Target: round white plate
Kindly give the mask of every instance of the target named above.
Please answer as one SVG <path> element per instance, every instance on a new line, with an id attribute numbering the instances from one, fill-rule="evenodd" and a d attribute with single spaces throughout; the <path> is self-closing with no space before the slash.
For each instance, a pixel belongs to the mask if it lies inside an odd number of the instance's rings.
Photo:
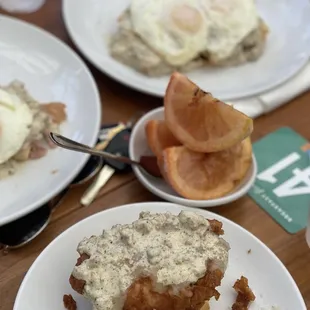
<path id="1" fill-rule="evenodd" d="M 221 198 L 206 200 L 192 200 L 184 198 L 177 194 L 165 180 L 160 178 L 156 178 L 146 173 L 137 166 L 133 166 L 133 171 L 138 179 L 149 191 L 165 200 L 186 206 L 195 207 L 213 207 L 230 203 L 244 196 L 250 189 L 254 183 L 257 172 L 257 165 L 255 157 L 253 156 L 252 165 L 243 180 L 235 190 Z M 149 149 L 145 133 L 145 125 L 147 121 L 152 119 L 157 120 L 164 120 L 164 108 L 160 107 L 151 111 L 143 116 L 135 125 L 130 137 L 129 152 L 130 158 L 134 160 L 139 160 L 142 155 L 152 155 L 151 149 Z"/>
<path id="2" fill-rule="evenodd" d="M 262 57 L 256 62 L 232 68 L 210 69 L 203 69 L 188 73 L 189 78 L 198 84 L 203 89 L 210 92 L 215 96 L 223 100 L 228 100 L 258 94 L 274 87 L 286 81 L 300 70 L 310 58 L 310 0 L 295 0 L 293 6 L 291 0 L 256 0 L 260 15 L 264 18 L 270 28 L 270 33 L 265 51 Z M 66 26 L 70 35 L 78 47 L 83 53 L 98 69 L 124 84 L 140 91 L 158 96 L 163 96 L 170 77 L 150 78 L 145 76 L 126 66 L 119 63 L 109 56 L 108 43 L 109 37 L 117 30 L 117 18 L 130 5 L 130 0 L 63 0 L 63 15 Z"/>
<path id="3" fill-rule="evenodd" d="M 22 310 L 26 309 L 37 310 L 48 310 L 63 309 L 62 298 L 64 294 L 72 294 L 80 310 L 92 310 L 90 303 L 74 292 L 71 288 L 68 280 L 77 259 L 76 247 L 83 238 L 96 234 L 101 234 L 103 229 L 109 229 L 113 225 L 130 223 L 138 218 L 141 211 L 178 213 L 187 208 L 167 203 L 137 203 L 107 210 L 94 215 L 74 225 L 55 239 L 40 255 L 27 273 L 19 290 L 13 310 Z M 280 310 L 307 310 L 304 301 L 293 279 L 278 258 L 260 241 L 246 230 L 227 219 L 207 211 L 197 210 L 196 212 L 210 219 L 216 219 L 222 222 L 225 233 L 224 237 L 230 244 L 231 248 L 228 268 L 220 289 L 221 297 L 219 301 L 212 300 L 211 305 L 212 310 L 230 309 L 235 299 L 235 294 L 232 288 L 235 281 L 243 275 L 249 279 L 249 283 L 256 296 L 256 300 L 249 309 L 254 310 L 271 310 L 271 306 L 278 306 Z"/>
<path id="4" fill-rule="evenodd" d="M 24 82 L 30 94 L 40 102 L 60 101 L 66 104 L 68 118 L 61 128 L 61 134 L 93 146 L 96 142 L 101 118 L 101 107 L 99 94 L 95 83 L 88 69 L 79 57 L 68 47 L 52 35 L 29 24 L 18 20 L 0 15 L 0 85 L 5 85 L 17 78 Z M 58 148 L 49 152 L 44 158 L 27 162 L 14 176 L 0 180 L 1 201 L 0 206 L 0 225 L 4 224 L 25 215 L 43 204 L 59 192 L 71 182 L 88 159 L 87 155 L 72 152 Z"/>

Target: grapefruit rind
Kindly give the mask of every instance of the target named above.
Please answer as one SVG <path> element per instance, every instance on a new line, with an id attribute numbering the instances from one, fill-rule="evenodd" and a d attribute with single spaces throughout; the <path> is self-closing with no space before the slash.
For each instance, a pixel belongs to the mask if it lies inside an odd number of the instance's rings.
<path id="1" fill-rule="evenodd" d="M 248 137 L 253 131 L 253 120 L 233 107 L 215 98 L 209 93 L 203 91 L 186 77 L 176 72 L 171 76 L 164 99 L 165 113 L 165 121 L 172 134 L 189 149 L 193 151 L 206 153 L 217 152 L 230 148 Z"/>
<path id="2" fill-rule="evenodd" d="M 181 145 L 181 143 L 176 139 L 168 128 L 164 120 L 150 120 L 146 122 L 145 127 L 145 132 L 147 140 L 148 145 L 154 155 L 158 157 L 163 155 L 162 154 L 163 150 L 168 147 L 177 146 Z"/>
<path id="3" fill-rule="evenodd" d="M 222 197 L 233 191 L 245 177 L 252 163 L 252 148 L 250 138 L 246 138 L 241 144 L 235 146 L 231 149 L 216 153 L 205 154 L 194 152 L 182 146 L 168 148 L 163 151 L 163 168 L 166 180 L 178 194 L 185 198 L 193 200 L 208 200 Z M 192 162 L 189 162 L 188 158 L 192 158 Z M 187 164 L 187 168 L 183 166 Z M 215 184 L 211 183 L 215 180 Z"/>

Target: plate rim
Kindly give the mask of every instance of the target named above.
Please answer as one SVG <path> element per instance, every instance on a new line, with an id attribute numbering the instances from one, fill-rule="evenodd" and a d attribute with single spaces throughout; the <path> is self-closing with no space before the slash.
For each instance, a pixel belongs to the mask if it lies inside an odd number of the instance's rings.
<path id="1" fill-rule="evenodd" d="M 15 299 L 14 304 L 13 310 L 18 310 L 18 303 L 23 303 L 19 300 L 25 286 L 33 271 L 40 262 L 48 253 L 48 252 L 60 239 L 65 237 L 68 233 L 76 228 L 83 223 L 87 222 L 91 223 L 92 220 L 97 217 L 102 217 L 106 212 L 112 213 L 117 212 L 117 210 L 121 211 L 126 209 L 139 208 L 143 206 L 146 208 L 154 208 L 161 205 L 158 209 L 159 210 L 163 207 L 174 209 L 183 210 L 187 210 L 195 212 L 191 208 L 178 204 L 167 202 L 162 202 L 150 201 L 148 202 L 141 202 L 126 204 L 114 207 L 98 212 L 87 217 L 79 221 L 65 230 L 47 245 L 39 255 L 34 261 L 23 279 L 19 288 Z M 257 237 L 252 233 L 244 228 L 240 225 L 225 217 L 219 214 L 206 210 L 199 209 L 198 212 L 204 216 L 204 217 L 211 216 L 211 215 L 223 222 L 223 224 L 227 223 L 236 229 L 238 229 L 252 238 L 265 250 L 276 260 L 279 266 L 285 274 L 288 280 L 292 286 L 300 304 L 304 306 L 304 309 L 299 310 L 306 310 L 306 305 L 303 297 L 294 279 L 278 256 L 263 242 Z"/>
<path id="2" fill-rule="evenodd" d="M 69 4 L 71 0 L 63 0 L 62 3 L 61 12 L 64 23 L 68 33 L 71 39 L 87 60 L 94 66 L 102 73 L 106 75 L 115 81 L 125 86 L 142 93 L 154 96 L 159 98 L 163 98 L 165 93 L 164 89 L 161 91 L 157 90 L 150 86 L 146 88 L 141 86 L 138 84 L 131 83 L 130 79 L 126 79 L 123 75 L 114 74 L 112 70 L 106 70 L 104 66 L 98 61 L 91 56 L 84 47 L 84 45 L 82 41 L 73 29 L 72 25 L 69 21 Z M 309 61 L 310 54 L 310 50 L 309 50 L 306 57 L 304 57 L 303 61 L 297 66 L 292 66 L 288 73 L 282 77 L 275 79 L 275 82 L 267 86 L 254 89 L 251 91 L 244 90 L 230 97 L 226 95 L 222 96 L 217 96 L 222 100 L 234 100 L 243 99 L 265 93 L 283 85 L 291 80 L 299 74 L 305 67 Z M 310 9 L 310 3 L 306 0 L 298 0 L 301 1 L 307 1 L 308 6 Z"/>
<path id="3" fill-rule="evenodd" d="M 104 68 L 100 63 L 96 61 L 91 57 L 89 55 L 85 49 L 84 50 L 83 44 L 80 44 L 80 40 L 73 33 L 72 27 L 71 26 L 69 22 L 68 13 L 67 7 L 66 7 L 68 2 L 67 0 L 63 0 L 62 5 L 61 12 L 65 27 L 71 39 L 76 46 L 81 52 L 88 61 L 102 73 L 106 75 L 110 78 L 119 83 L 127 87 L 135 90 L 145 94 L 152 95 L 159 98 L 163 97 L 163 94 L 159 94 L 158 92 L 144 89 L 143 87 L 139 87 L 139 85 L 134 85 L 129 82 L 128 83 L 126 79 L 119 79 L 119 76 L 109 71 L 104 70 Z"/>
<path id="4" fill-rule="evenodd" d="M 95 80 L 90 70 L 82 59 L 70 46 L 60 39 L 55 35 L 40 27 L 15 17 L 8 16 L 0 13 L 0 22 L 8 23 L 6 22 L 12 22 L 17 24 L 21 27 L 27 27 L 30 31 L 38 33 L 47 37 L 51 41 L 65 49 L 80 65 L 82 70 L 84 71 L 88 79 L 95 98 L 96 98 L 95 103 L 98 113 L 97 119 L 95 121 L 95 127 L 97 127 L 97 131 L 93 133 L 92 137 L 89 143 L 90 145 L 94 146 L 97 140 L 100 128 L 102 111 L 100 94 Z M 39 208 L 41 206 L 47 202 L 58 194 L 71 183 L 71 182 L 78 174 L 89 158 L 91 156 L 87 154 L 83 154 L 78 165 L 71 172 L 63 182 L 49 191 L 49 194 L 42 195 L 42 198 L 36 201 L 19 211 L 3 217 L 0 217 L 0 226 L 7 224 L 24 216 Z"/>
<path id="5" fill-rule="evenodd" d="M 230 193 L 222 197 L 214 199 L 204 200 L 193 200 L 189 199 L 179 196 L 175 196 L 171 194 L 167 194 L 150 183 L 139 167 L 135 166 L 132 167 L 135 175 L 139 182 L 148 190 L 155 195 L 163 199 L 171 202 L 176 204 L 185 205 L 192 208 L 211 208 L 226 205 L 239 199 L 247 194 L 255 181 L 258 169 L 256 159 L 254 153 L 252 155 L 252 163 L 251 167 L 253 171 L 249 177 L 248 182 L 243 185 L 238 191 Z M 129 144 L 129 157 L 133 160 L 137 160 L 133 155 L 134 151 L 134 147 L 133 142 L 136 135 L 138 131 L 139 127 L 144 122 L 152 115 L 161 112 L 164 114 L 164 107 L 159 107 L 149 111 L 142 116 L 137 122 L 134 127 L 131 134 Z"/>

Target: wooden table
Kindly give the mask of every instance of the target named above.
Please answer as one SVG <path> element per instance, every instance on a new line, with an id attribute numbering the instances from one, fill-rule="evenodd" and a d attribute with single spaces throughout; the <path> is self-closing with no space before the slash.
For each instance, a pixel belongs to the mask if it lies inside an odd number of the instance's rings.
<path id="1" fill-rule="evenodd" d="M 72 190 L 62 205 L 55 213 L 49 226 L 39 237 L 26 247 L 12 252 L 5 256 L 0 253 L 0 310 L 11 310 L 19 287 L 28 269 L 44 248 L 57 236 L 73 224 L 97 212 L 123 204 L 147 201 L 159 201 L 159 199 L 147 191 L 135 178 L 133 174 L 126 175 L 115 176 L 101 192 L 97 199 L 90 207 L 82 209 L 79 203 L 79 199 L 84 188 L 79 188 Z M 289 270 L 299 287 L 309 310 L 310 308 L 310 250 L 306 244 L 303 231 L 295 235 L 288 234 L 278 225 L 259 207 L 247 196 L 230 205 L 211 209 L 215 212 L 238 223 L 256 236 L 272 249 Z M 97 71 L 94 67 L 87 63 L 90 67 L 99 87 L 102 100 L 103 112 L 102 122 L 112 122 L 129 119 L 135 112 L 150 110 L 161 105 L 161 100 L 139 93 L 123 86 Z M 310 91 L 277 110 L 255 120 L 255 131 L 253 135 L 254 141 L 260 138 L 281 126 L 289 126 L 299 132 L 310 141 Z M 61 15 L 61 0 L 47 0 L 46 5 L 36 13 L 28 15 L 14 15 L 20 18 L 43 28 L 57 36 L 76 50 L 68 36 Z"/>

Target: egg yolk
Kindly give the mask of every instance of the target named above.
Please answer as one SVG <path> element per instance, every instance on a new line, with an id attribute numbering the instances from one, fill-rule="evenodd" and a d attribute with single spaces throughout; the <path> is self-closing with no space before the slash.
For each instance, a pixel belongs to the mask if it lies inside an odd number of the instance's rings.
<path id="1" fill-rule="evenodd" d="M 171 13 L 171 16 L 174 23 L 180 30 L 187 32 L 192 34 L 197 33 L 202 26 L 203 21 L 200 12 L 196 9 L 187 5 L 181 5 L 174 7 L 174 8 Z"/>

